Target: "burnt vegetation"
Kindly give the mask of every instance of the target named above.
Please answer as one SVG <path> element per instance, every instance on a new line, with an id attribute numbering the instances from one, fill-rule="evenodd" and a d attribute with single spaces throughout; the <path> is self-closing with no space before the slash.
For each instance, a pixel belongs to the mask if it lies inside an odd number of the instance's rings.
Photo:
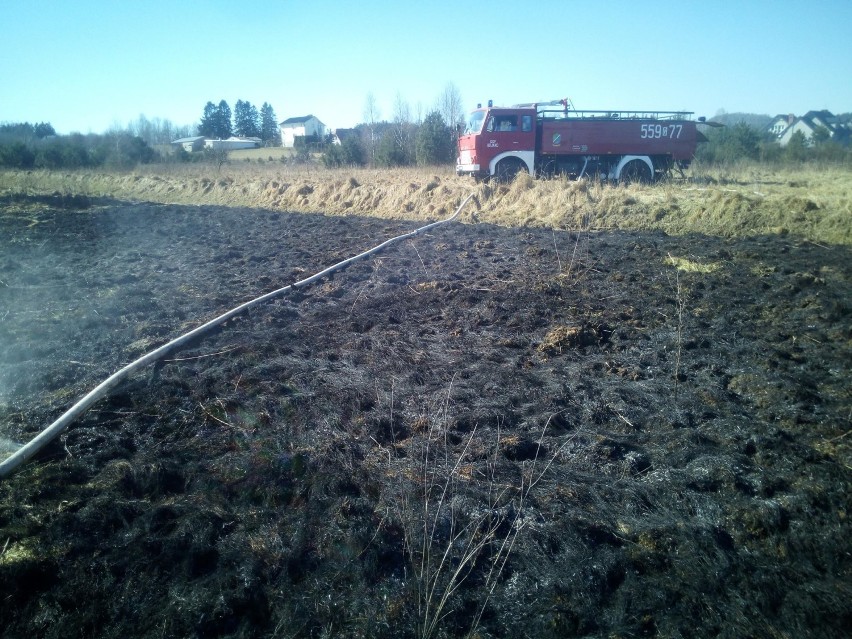
<path id="1" fill-rule="evenodd" d="M 849 464 L 850 256 L 847 246 L 813 244 L 787 234 L 736 239 L 643 232 L 502 228 L 488 224 L 456 224 L 410 241 L 300 293 L 254 311 L 115 390 L 34 461 L 0 484 L 0 621 L 7 637 L 329 637 L 840 636 L 850 624 Z M 295 280 L 414 227 L 410 222 L 219 207 L 17 200 L 4 202 L 0 223 L 0 420 L 6 440 L 24 441 L 119 366 L 236 303 Z"/>

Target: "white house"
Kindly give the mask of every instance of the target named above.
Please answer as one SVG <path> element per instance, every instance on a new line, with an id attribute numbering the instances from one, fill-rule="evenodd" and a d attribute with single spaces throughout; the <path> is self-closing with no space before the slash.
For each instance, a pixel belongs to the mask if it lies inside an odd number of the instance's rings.
<path id="1" fill-rule="evenodd" d="M 828 131 L 829 138 L 836 139 L 848 139 L 849 129 L 847 125 L 829 111 L 823 110 L 821 111 L 810 111 L 803 116 L 788 121 L 788 125 L 777 134 L 778 143 L 782 146 L 786 146 L 796 132 L 801 132 L 809 144 L 812 144 L 813 134 L 820 126 Z M 778 117 L 769 126 L 777 125 Z M 769 129 L 775 133 L 774 128 Z"/>
<path id="2" fill-rule="evenodd" d="M 316 136 L 320 138 L 324 137 L 326 127 L 319 119 L 312 115 L 288 118 L 279 124 L 283 146 L 291 148 L 295 146 L 295 139 L 299 137 Z"/>

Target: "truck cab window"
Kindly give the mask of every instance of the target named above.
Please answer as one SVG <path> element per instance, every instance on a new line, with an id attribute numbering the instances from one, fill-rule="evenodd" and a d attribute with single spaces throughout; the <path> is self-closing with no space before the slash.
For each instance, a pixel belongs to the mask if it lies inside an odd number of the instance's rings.
<path id="1" fill-rule="evenodd" d="M 518 130 L 518 120 L 517 115 L 497 115 L 490 118 L 488 123 L 487 130 L 489 132 L 514 132 Z"/>
<path id="2" fill-rule="evenodd" d="M 522 132 L 528 132 L 532 131 L 532 115 L 522 115 Z"/>
<path id="3" fill-rule="evenodd" d="M 483 111 L 476 111 L 472 113 L 464 131 L 464 135 L 474 134 L 478 134 L 481 130 L 485 114 Z"/>

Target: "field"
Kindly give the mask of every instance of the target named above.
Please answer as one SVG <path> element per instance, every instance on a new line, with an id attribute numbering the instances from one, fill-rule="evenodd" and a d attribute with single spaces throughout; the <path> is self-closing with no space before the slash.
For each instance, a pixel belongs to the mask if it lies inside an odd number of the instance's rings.
<path id="1" fill-rule="evenodd" d="M 461 220 L 398 244 L 309 288 L 252 310 L 119 386 L 30 463 L 0 483 L 0 622 L 4 637 L 838 637 L 852 624 L 850 493 L 852 174 L 814 166 L 792 174 L 758 167 L 695 172 L 688 181 L 631 188 L 520 178 L 510 185 L 474 185 L 445 171 L 309 170 L 275 163 L 237 162 L 221 167 L 156 168 L 129 174 L 0 172 L 0 443 L 11 452 L 119 367 L 241 302 L 305 277 L 390 238 L 450 214 L 468 192 L 477 194 Z"/>

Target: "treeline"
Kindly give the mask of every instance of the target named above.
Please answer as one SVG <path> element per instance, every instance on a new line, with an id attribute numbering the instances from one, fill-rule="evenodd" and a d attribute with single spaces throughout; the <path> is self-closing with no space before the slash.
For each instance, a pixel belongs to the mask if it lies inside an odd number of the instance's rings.
<path id="1" fill-rule="evenodd" d="M 464 113 L 460 92 L 453 83 L 448 83 L 424 118 L 420 104 L 414 110 L 398 93 L 393 106 L 392 118 L 388 120 L 382 119 L 372 92 L 367 95 L 363 111 L 364 121 L 339 139 L 339 144 L 326 145 L 322 155 L 322 162 L 329 167 L 369 165 L 383 167 L 448 164 L 454 162 L 456 155 L 456 140 L 464 121 Z"/>
<path id="2" fill-rule="evenodd" d="M 52 169 L 97 167 L 126 168 L 155 161 L 159 156 L 142 138 L 125 131 L 118 131 L 105 134 L 73 134 L 59 137 L 49 123 L 15 123 L 0 125 L 0 166 L 19 169 L 40 168 Z"/>
<path id="3" fill-rule="evenodd" d="M 730 126 L 710 129 L 703 132 L 709 141 L 699 145 L 696 154 L 696 160 L 706 164 L 731 164 L 746 160 L 780 164 L 794 164 L 806 161 L 821 161 L 847 164 L 852 162 L 852 149 L 848 135 L 836 134 L 833 138 L 827 129 L 819 126 L 812 138 L 807 138 L 800 130 L 794 133 L 786 146 L 780 146 L 772 134 L 741 121 Z"/>
<path id="4" fill-rule="evenodd" d="M 215 139 L 226 139 L 235 136 L 251 138 L 258 138 L 266 145 L 273 145 L 280 144 L 280 138 L 278 126 L 274 110 L 269 103 L 264 102 L 259 110 L 249 102 L 237 99 L 233 112 L 226 100 L 221 100 L 218 104 L 208 101 L 205 105 L 200 123 L 197 129 L 197 135 Z"/>
<path id="5" fill-rule="evenodd" d="M 439 165 L 453 162 L 456 156 L 456 141 L 457 131 L 452 127 L 448 126 L 440 113 L 433 111 L 420 123 L 393 123 L 384 121 L 372 124 L 360 124 L 354 129 L 344 134 L 341 140 L 333 140 L 330 135 L 322 147 L 322 162 L 327 168 L 370 165 L 380 167 L 397 167 L 417 165 Z"/>

